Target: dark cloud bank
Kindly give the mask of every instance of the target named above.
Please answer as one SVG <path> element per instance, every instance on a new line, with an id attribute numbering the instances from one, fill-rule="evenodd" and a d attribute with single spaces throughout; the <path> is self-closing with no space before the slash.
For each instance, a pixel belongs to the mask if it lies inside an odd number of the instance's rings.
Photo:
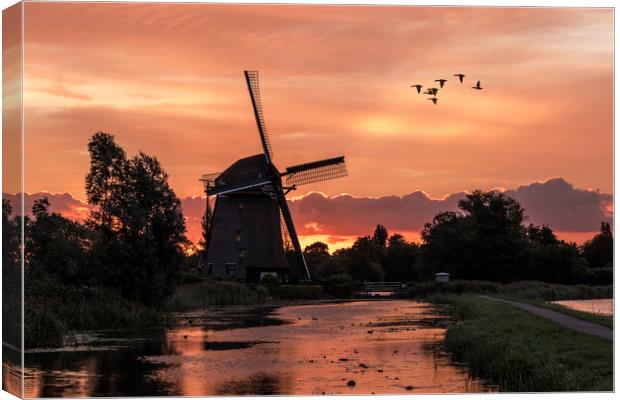
<path id="1" fill-rule="evenodd" d="M 340 235 L 355 235 L 370 231 L 376 224 L 381 223 L 393 231 L 418 231 L 440 211 L 457 210 L 457 202 L 465 196 L 464 192 L 455 193 L 443 199 L 431 199 L 424 192 L 418 191 L 402 196 L 389 196 L 378 198 L 358 198 L 348 195 L 328 198 L 319 193 L 312 193 L 300 199 L 291 202 L 291 208 L 302 235 L 313 233 L 313 223 L 317 223 L 319 230 Z M 519 187 L 514 190 L 507 190 L 506 194 L 518 200 L 525 209 L 528 221 L 540 225 L 544 223 L 559 231 L 578 232 L 589 232 L 597 230 L 601 221 L 611 221 L 612 195 L 588 190 L 578 189 L 561 178 L 556 178 Z"/>
<path id="2" fill-rule="evenodd" d="M 388 196 L 377 198 L 360 198 L 349 195 L 342 195 L 330 198 L 320 193 L 311 193 L 301 198 L 288 201 L 300 235 L 323 234 L 348 236 L 365 234 L 372 231 L 376 224 L 384 224 L 391 232 L 417 232 L 440 211 L 457 210 L 457 201 L 465 196 L 464 192 L 455 193 L 442 199 L 430 199 L 424 192 L 418 191 L 402 196 Z M 613 195 L 596 191 L 577 189 L 560 177 L 544 181 L 521 186 L 513 190 L 507 190 L 506 194 L 518 200 L 525 209 L 528 221 L 539 225 L 546 224 L 558 231 L 573 232 L 590 232 L 598 230 L 601 221 L 612 222 Z M 35 193 L 26 195 L 25 200 L 26 211 L 30 209 L 34 200 L 43 196 L 48 196 L 53 211 L 57 211 L 72 217 L 85 214 L 76 212 L 77 207 L 88 207 L 68 194 Z M 204 210 L 204 199 L 199 197 L 188 197 L 181 200 L 191 239 L 198 240 L 200 233 L 200 218 Z M 15 195 L 2 194 L 4 198 L 11 200 L 15 204 Z"/>

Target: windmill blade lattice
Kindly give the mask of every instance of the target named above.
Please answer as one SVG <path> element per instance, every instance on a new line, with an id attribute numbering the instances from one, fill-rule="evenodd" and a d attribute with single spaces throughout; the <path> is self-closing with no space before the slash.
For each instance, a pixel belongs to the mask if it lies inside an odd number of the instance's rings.
<path id="1" fill-rule="evenodd" d="M 286 186 L 298 186 L 337 178 L 347 176 L 348 172 L 345 163 L 344 156 L 334 158 L 288 167 L 283 175 L 284 175 L 286 182 Z"/>
<path id="2" fill-rule="evenodd" d="M 284 193 L 281 188 L 276 190 L 276 197 L 280 207 L 281 217 L 284 221 L 286 227 L 287 233 L 286 237 L 289 238 L 294 250 L 296 261 L 295 266 L 298 268 L 293 268 L 294 273 L 298 273 L 306 280 L 311 280 L 307 264 L 305 260 L 292 218 Z"/>
<path id="3" fill-rule="evenodd" d="M 215 173 L 203 174 L 200 179 L 200 181 L 202 181 L 205 186 L 205 187 L 209 185 L 213 185 L 216 179 L 220 174 L 221 176 L 221 172 L 219 172 Z"/>
<path id="4" fill-rule="evenodd" d="M 284 215 L 280 211 L 281 229 L 283 246 L 286 258 L 290 268 L 290 277 L 298 280 L 302 280 L 307 279 L 304 266 L 300 265 L 299 257 L 295 254 L 295 250 L 293 245 L 292 240 L 285 222 Z"/>
<path id="5" fill-rule="evenodd" d="M 259 75 L 258 71 L 245 71 L 246 81 L 252 102 L 256 121 L 259 132 L 264 153 L 270 162 L 273 158 L 273 153 L 269 139 L 267 130 L 264 119 L 264 116 L 260 94 L 259 79 Z"/>

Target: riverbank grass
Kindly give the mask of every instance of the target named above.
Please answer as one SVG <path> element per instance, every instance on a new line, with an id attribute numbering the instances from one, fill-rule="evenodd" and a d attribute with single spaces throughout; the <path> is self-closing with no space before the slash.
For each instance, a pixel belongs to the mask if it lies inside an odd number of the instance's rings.
<path id="1" fill-rule="evenodd" d="M 425 281 L 412 284 L 400 297 L 411 298 L 423 298 L 434 295 L 449 295 L 484 294 L 509 297 L 519 299 L 526 299 L 542 301 L 613 298 L 613 285 L 598 286 L 580 285 L 569 285 L 553 284 L 536 281 L 521 281 L 505 284 L 495 282 L 468 280 L 452 280 L 448 282 Z"/>
<path id="2" fill-rule="evenodd" d="M 119 329 L 148 328 L 162 326 L 165 319 L 163 314 L 157 310 L 135 302 L 128 301 L 112 290 L 101 288 L 78 288 L 60 285 L 44 284 L 31 287 L 25 299 L 25 317 L 24 336 L 26 348 L 47 347 L 56 347 L 63 346 L 66 337 L 73 331 L 107 329 Z"/>
<path id="3" fill-rule="evenodd" d="M 502 391 L 513 392 L 588 391 L 613 391 L 613 344 L 607 340 L 569 330 L 552 322 L 502 303 L 486 300 L 473 296 L 435 296 L 428 298 L 433 302 L 447 305 L 449 310 L 461 320 L 447 330 L 445 344 L 456 360 L 467 363 L 475 375 L 498 385 Z"/>

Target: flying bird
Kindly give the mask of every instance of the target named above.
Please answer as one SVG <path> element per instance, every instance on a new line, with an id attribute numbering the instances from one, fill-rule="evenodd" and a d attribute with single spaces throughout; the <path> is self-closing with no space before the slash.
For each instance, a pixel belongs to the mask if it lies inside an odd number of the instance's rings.
<path id="1" fill-rule="evenodd" d="M 412 89 L 414 87 L 417 89 L 417 93 L 420 93 L 422 87 L 424 86 L 417 84 L 415 85 L 411 85 Z"/>
<path id="2" fill-rule="evenodd" d="M 438 100 L 436 97 L 432 97 L 434 98 L 429 98 L 426 100 L 431 100 L 433 103 L 434 104 L 436 105 Z"/>
<path id="3" fill-rule="evenodd" d="M 422 94 L 433 95 L 434 95 L 433 91 L 429 89 L 428 89 Z"/>
<path id="4" fill-rule="evenodd" d="M 465 76 L 464 74 L 454 74 L 454 76 L 459 78 L 460 83 L 463 83 L 463 80 Z"/>
<path id="5" fill-rule="evenodd" d="M 434 97 L 435 96 L 436 96 L 439 89 L 435 88 L 429 88 L 429 91 L 431 91 Z"/>
<path id="6" fill-rule="evenodd" d="M 481 90 L 483 89 L 480 84 L 480 82 L 478 79 L 476 86 L 470 88 L 473 88 L 471 89 Z"/>
<path id="7" fill-rule="evenodd" d="M 436 79 L 438 80 L 434 80 L 434 82 L 439 82 L 440 86 L 440 88 L 443 88 L 445 83 L 448 80 L 444 79 Z"/>

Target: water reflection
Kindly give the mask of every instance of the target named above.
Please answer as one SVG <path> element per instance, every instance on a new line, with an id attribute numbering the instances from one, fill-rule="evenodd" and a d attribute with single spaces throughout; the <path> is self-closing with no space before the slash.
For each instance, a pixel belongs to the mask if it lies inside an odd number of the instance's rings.
<path id="1" fill-rule="evenodd" d="M 591 299 L 589 300 L 571 300 L 555 301 L 552 303 L 557 304 L 573 309 L 590 313 L 602 315 L 609 316 L 613 315 L 613 299 Z"/>
<path id="2" fill-rule="evenodd" d="M 281 376 L 263 373 L 258 373 L 251 376 L 244 380 L 239 381 L 235 380 L 230 380 L 225 382 L 220 386 L 217 389 L 216 395 L 231 395 L 235 396 L 244 395 L 276 395 L 283 392 L 283 380 Z"/>
<path id="3" fill-rule="evenodd" d="M 493 390 L 481 382 L 470 377 L 465 368 L 452 363 L 440 344 L 444 334 L 445 317 L 439 315 L 428 305 L 407 301 L 365 301 L 284 307 L 279 309 L 243 309 L 235 308 L 181 315 L 176 326 L 165 330 L 142 332 L 91 332 L 81 336 L 76 346 L 28 353 L 26 357 L 26 397 L 186 395 L 315 394 L 425 393 L 474 392 Z M 354 387 L 346 384 L 351 380 L 355 381 Z"/>

